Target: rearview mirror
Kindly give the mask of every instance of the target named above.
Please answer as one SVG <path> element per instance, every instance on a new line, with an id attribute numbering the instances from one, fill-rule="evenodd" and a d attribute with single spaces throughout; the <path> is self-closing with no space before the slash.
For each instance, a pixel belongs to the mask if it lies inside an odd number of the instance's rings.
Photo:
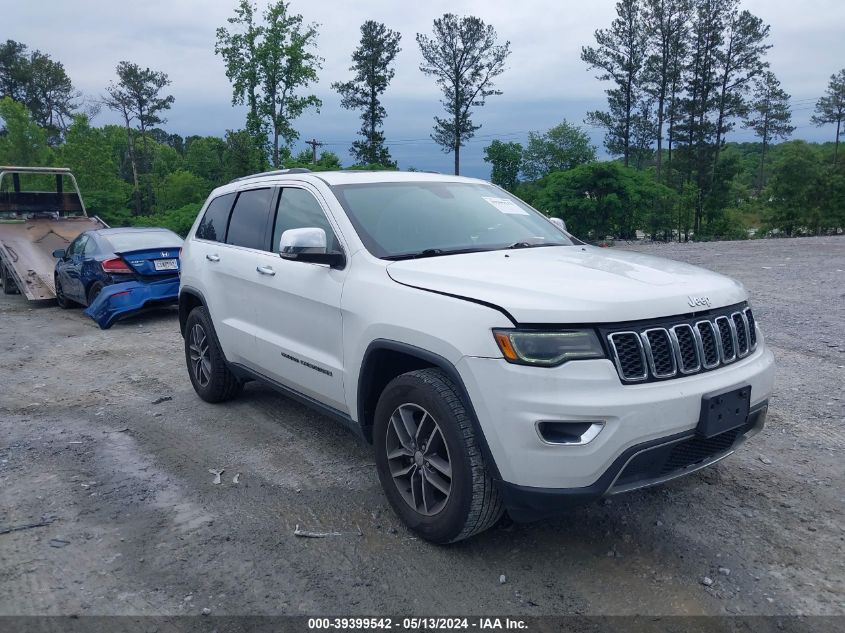
<path id="1" fill-rule="evenodd" d="M 280 256 L 287 259 L 311 263 L 326 264 L 334 268 L 342 268 L 345 263 L 345 256 L 341 253 L 327 253 L 327 239 L 325 231 L 321 228 L 313 227 L 290 229 L 283 232 L 280 238 L 279 249 Z"/>
<path id="2" fill-rule="evenodd" d="M 548 220 L 560 230 L 566 232 L 566 225 L 563 219 L 555 217 L 549 218 Z"/>
<path id="3" fill-rule="evenodd" d="M 65 249 L 57 249 L 52 252 L 52 256 L 57 259 L 62 259 L 64 258 L 66 253 Z"/>

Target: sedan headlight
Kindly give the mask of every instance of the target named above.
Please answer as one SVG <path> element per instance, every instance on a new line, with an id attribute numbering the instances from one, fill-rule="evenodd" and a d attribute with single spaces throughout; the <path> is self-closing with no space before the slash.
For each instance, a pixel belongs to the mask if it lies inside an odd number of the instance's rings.
<path id="1" fill-rule="evenodd" d="M 500 349 L 506 360 L 511 363 L 550 367 L 560 365 L 570 360 L 600 358 L 606 356 L 594 331 L 580 329 L 553 331 L 509 329 L 494 329 L 493 334 Z"/>

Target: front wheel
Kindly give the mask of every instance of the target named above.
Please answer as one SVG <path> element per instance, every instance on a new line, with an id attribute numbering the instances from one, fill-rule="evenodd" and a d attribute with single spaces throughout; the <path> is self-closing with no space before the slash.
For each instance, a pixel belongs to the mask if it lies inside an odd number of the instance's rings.
<path id="1" fill-rule="evenodd" d="M 58 305 L 62 309 L 68 309 L 73 307 L 73 302 L 69 299 L 67 297 L 60 279 L 57 274 L 55 278 L 56 300 Z"/>
<path id="2" fill-rule="evenodd" d="M 503 514 L 502 499 L 486 468 L 482 454 L 475 437 L 475 431 L 458 389 L 445 373 L 438 369 L 431 368 L 402 374 L 389 383 L 381 395 L 376 410 L 373 430 L 377 469 L 382 486 L 391 505 L 406 525 L 427 540 L 437 543 L 449 543 L 465 539 L 494 525 Z"/>
<path id="3" fill-rule="evenodd" d="M 198 395 L 207 402 L 216 403 L 232 399 L 240 393 L 243 384 L 229 369 L 212 324 L 211 319 L 205 307 L 196 307 L 191 311 L 186 322 L 184 339 L 186 363 L 191 382 Z"/>

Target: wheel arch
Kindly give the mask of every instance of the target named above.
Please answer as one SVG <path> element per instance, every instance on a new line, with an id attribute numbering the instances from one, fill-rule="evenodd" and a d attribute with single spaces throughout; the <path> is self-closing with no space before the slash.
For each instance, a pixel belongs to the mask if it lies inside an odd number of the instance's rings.
<path id="1" fill-rule="evenodd" d="M 180 289 L 178 302 L 179 322 L 180 332 L 184 338 L 186 322 L 191 311 L 198 306 L 208 307 L 207 303 L 201 291 L 191 287 L 184 287 Z"/>
<path id="2" fill-rule="evenodd" d="M 500 474 L 487 442 L 468 392 L 457 368 L 447 359 L 430 351 L 401 342 L 378 338 L 370 343 L 364 354 L 358 380 L 357 397 L 357 412 L 362 434 L 368 442 L 372 443 L 373 418 L 380 394 L 391 380 L 401 374 L 418 369 L 435 368 L 442 370 L 457 387 L 466 408 L 484 457 L 493 479 L 500 480 Z"/>

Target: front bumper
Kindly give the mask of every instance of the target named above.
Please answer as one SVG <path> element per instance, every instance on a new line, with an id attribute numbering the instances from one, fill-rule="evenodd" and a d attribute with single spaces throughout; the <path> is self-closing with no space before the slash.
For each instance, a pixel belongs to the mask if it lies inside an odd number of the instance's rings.
<path id="1" fill-rule="evenodd" d="M 636 445 L 624 451 L 598 480 L 589 486 L 578 488 L 538 488 L 499 482 L 499 488 L 511 518 L 519 522 L 529 522 L 557 515 L 571 508 L 603 497 L 630 491 L 663 483 L 690 474 L 715 463 L 730 455 L 749 438 L 761 430 L 765 422 L 768 406 L 766 401 L 752 408 L 744 426 L 708 439 L 699 438 L 695 432 L 689 432 Z"/>
<path id="2" fill-rule="evenodd" d="M 178 300 L 179 276 L 160 281 L 148 282 L 131 281 L 109 285 L 104 288 L 84 313 L 98 323 L 101 329 L 109 329 L 117 319 L 130 315 L 152 304 L 175 302 Z"/>
<path id="3" fill-rule="evenodd" d="M 561 497 L 600 496 L 608 492 L 627 458 L 646 447 L 692 436 L 699 419 L 702 395 L 741 385 L 750 385 L 752 410 L 759 410 L 771 393 L 774 379 L 773 356 L 761 340 L 756 351 L 747 357 L 714 371 L 660 382 L 623 386 L 612 363 L 607 359 L 571 362 L 552 369 L 512 365 L 501 359 L 464 357 L 458 366 L 503 486 L 507 498 L 513 498 L 525 489 L 558 490 Z M 593 440 L 583 445 L 563 445 L 544 442 L 537 433 L 537 421 L 572 421 L 601 423 L 604 427 Z M 743 436 L 751 435 L 750 427 Z"/>

